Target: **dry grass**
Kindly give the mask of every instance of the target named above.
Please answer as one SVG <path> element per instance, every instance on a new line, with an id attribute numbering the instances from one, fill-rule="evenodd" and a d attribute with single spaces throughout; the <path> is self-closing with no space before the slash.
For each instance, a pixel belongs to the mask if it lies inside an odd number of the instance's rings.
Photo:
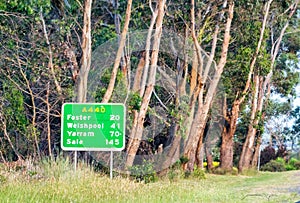
<path id="1" fill-rule="evenodd" d="M 161 179 L 154 183 L 147 184 L 134 182 L 128 178 L 120 177 L 115 177 L 112 181 L 105 175 L 95 173 L 87 167 L 80 167 L 77 172 L 74 172 L 72 167 L 67 160 L 60 160 L 57 162 L 44 162 L 40 167 L 36 167 L 37 171 L 19 171 L 13 171 L 7 172 L 0 168 L 0 202 L 165 202 L 269 202 L 295 202 L 300 200 L 299 188 L 300 184 L 300 171 L 294 171 L 279 173 L 262 173 L 252 176 L 232 176 L 210 175 L 208 174 L 204 180 L 195 179 L 191 178 L 187 179 L 179 178 L 174 181 L 170 181 L 167 177 Z"/>

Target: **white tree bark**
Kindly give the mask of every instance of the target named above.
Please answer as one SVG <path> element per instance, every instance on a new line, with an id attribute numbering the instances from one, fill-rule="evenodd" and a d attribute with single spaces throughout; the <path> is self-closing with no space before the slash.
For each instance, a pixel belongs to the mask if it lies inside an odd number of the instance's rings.
<path id="1" fill-rule="evenodd" d="M 77 101 L 80 102 L 86 102 L 87 90 L 88 74 L 90 69 L 91 63 L 91 34 L 91 18 L 92 0 L 85 0 L 84 7 L 84 23 L 82 32 L 82 46 L 81 44 L 82 52 L 81 65 L 79 75 L 79 82 L 77 92 Z"/>

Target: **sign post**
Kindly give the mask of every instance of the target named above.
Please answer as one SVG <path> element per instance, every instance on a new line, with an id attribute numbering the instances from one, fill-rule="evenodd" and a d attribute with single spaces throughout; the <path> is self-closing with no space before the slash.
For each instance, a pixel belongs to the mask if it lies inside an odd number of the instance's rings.
<path id="1" fill-rule="evenodd" d="M 125 108 L 124 104 L 116 104 L 112 103 L 110 104 L 96 103 L 65 103 L 62 107 L 61 132 L 61 146 L 63 150 L 70 151 L 111 151 L 111 157 L 113 151 L 122 151 L 125 147 Z M 112 164 L 112 156 L 111 158 L 111 166 Z"/>

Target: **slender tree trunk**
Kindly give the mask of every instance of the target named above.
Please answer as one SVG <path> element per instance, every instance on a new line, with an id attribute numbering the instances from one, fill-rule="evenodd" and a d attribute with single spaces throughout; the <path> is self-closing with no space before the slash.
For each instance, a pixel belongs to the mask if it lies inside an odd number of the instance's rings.
<path id="1" fill-rule="evenodd" d="M 251 168 L 251 162 L 254 156 L 254 143 L 257 130 L 255 126 L 259 125 L 259 117 L 257 117 L 262 111 L 263 106 L 265 99 L 264 101 L 265 92 L 267 88 L 270 83 L 273 72 L 275 61 L 277 57 L 282 39 L 285 32 L 289 24 L 291 18 L 294 14 L 299 3 L 299 0 L 295 0 L 294 4 L 290 5 L 290 12 L 287 20 L 285 24 L 281 30 L 280 34 L 278 38 L 272 46 L 271 53 L 271 64 L 270 71 L 264 80 L 262 76 L 258 79 L 259 76 L 255 76 L 254 81 L 256 85 L 255 92 L 253 100 L 257 102 L 252 104 L 252 108 L 251 119 L 245 143 L 244 142 L 242 153 L 240 157 L 239 164 L 239 172 L 241 172 L 245 169 Z M 257 83 L 260 83 L 260 91 L 256 90 L 259 88 Z M 267 94 L 269 94 L 269 90 L 268 92 Z"/>
<path id="2" fill-rule="evenodd" d="M 119 47 L 117 51 L 116 57 L 111 75 L 111 77 L 108 85 L 107 90 L 102 100 L 102 103 L 105 103 L 109 102 L 110 99 L 113 92 L 116 78 L 118 70 L 123 54 L 124 46 L 125 48 L 126 37 L 128 30 L 130 20 L 131 12 L 132 0 L 128 0 L 127 3 L 127 5 L 125 19 L 123 30 L 121 34 L 120 43 Z"/>
<path id="3" fill-rule="evenodd" d="M 32 120 L 31 118 L 32 136 L 34 137 L 35 147 L 34 145 L 35 155 L 40 159 L 41 157 L 39 145 L 38 133 L 37 132 L 36 125 L 37 113 L 37 109 L 35 100 L 35 96 L 33 91 L 31 88 L 29 80 L 28 80 L 26 75 L 22 69 L 21 66 L 20 60 L 18 57 L 18 63 L 20 70 L 20 72 L 22 76 L 26 82 L 26 86 L 27 86 L 30 97 L 32 104 Z"/>
<path id="4" fill-rule="evenodd" d="M 144 69 L 145 63 L 145 52 L 142 52 L 142 55 L 140 59 L 136 70 L 135 77 L 132 89 L 133 92 L 137 92 L 139 91 L 141 87 L 141 83 L 142 75 Z"/>
<path id="5" fill-rule="evenodd" d="M 260 133 L 257 138 L 255 149 L 255 150 L 251 163 L 252 168 L 257 167 L 258 163 L 258 159 L 260 158 L 259 156 L 260 152 L 260 148 L 262 140 L 262 136 Z"/>
<path id="6" fill-rule="evenodd" d="M 1 129 L 3 132 L 4 136 L 7 140 L 10 146 L 18 158 L 18 160 L 23 160 L 21 155 L 17 149 L 15 147 L 11 139 L 10 138 L 9 133 L 7 131 L 6 122 L 4 117 L 1 112 L 2 112 L 1 110 L 0 115 L 0 120 L 1 124 L 0 122 L 1 126 L 0 124 Z M 2 107 L 1 105 L 0 107 Z"/>
<path id="7" fill-rule="evenodd" d="M 164 10 L 165 4 L 165 0 L 159 0 L 158 5 L 158 12 L 156 22 L 156 29 L 154 34 L 153 45 L 153 50 L 151 56 L 151 62 L 147 88 L 145 90 L 139 114 L 137 119 L 137 123 L 135 129 L 135 133 L 130 139 L 130 145 L 128 145 L 127 152 L 127 156 L 126 165 L 127 167 L 131 167 L 133 165 L 134 159 L 140 143 L 143 134 L 144 126 L 143 128 L 144 121 L 150 100 L 154 87 L 156 79 L 157 64 L 160 42 L 162 31 L 162 24 L 165 12 Z"/>
<path id="8" fill-rule="evenodd" d="M 188 163 L 184 165 L 184 168 L 189 171 L 193 171 L 196 155 L 197 147 L 202 147 L 202 142 L 204 130 L 206 123 L 209 110 L 211 105 L 222 73 L 227 59 L 227 53 L 229 44 L 230 36 L 230 31 L 233 14 L 234 3 L 230 1 L 228 12 L 228 14 L 223 41 L 221 57 L 215 71 L 214 76 L 208 88 L 205 98 L 203 98 L 204 94 L 204 90 L 202 86 L 198 98 L 198 109 L 189 134 L 188 139 L 185 145 L 184 155 L 189 159 Z M 198 53 L 198 60 L 200 58 Z M 201 79 L 199 83 L 202 83 Z"/>
<path id="9" fill-rule="evenodd" d="M 144 70 L 141 83 L 140 86 L 140 96 L 142 97 L 144 94 L 147 82 L 147 79 L 149 75 L 150 54 L 151 43 L 151 39 L 153 34 L 154 25 L 155 25 L 157 19 L 158 11 L 157 6 L 155 10 L 156 11 L 152 11 L 152 16 L 150 24 L 148 31 L 146 40 L 145 53 L 145 61 Z"/>
<path id="10" fill-rule="evenodd" d="M 246 97 L 248 91 L 250 87 L 252 77 L 256 60 L 258 55 L 261 48 L 261 45 L 264 38 L 265 28 L 266 26 L 269 13 L 270 6 L 273 0 L 270 0 L 265 4 L 264 9 L 264 18 L 262 23 L 262 27 L 260 32 L 260 36 L 256 50 L 250 64 L 250 71 L 249 71 L 247 80 L 243 91 L 240 98 L 238 94 L 235 100 L 234 100 L 232 109 L 231 109 L 230 113 L 226 113 L 231 116 L 224 115 L 226 116 L 226 121 L 229 125 L 229 127 L 225 126 L 222 135 L 222 144 L 220 150 L 221 157 L 220 158 L 220 167 L 228 170 L 229 168 L 231 171 L 233 164 L 233 137 L 235 133 L 236 129 L 237 122 L 239 115 L 240 110 L 240 106 L 244 101 Z"/>
<path id="11" fill-rule="evenodd" d="M 239 171 L 241 172 L 246 168 L 250 168 L 250 164 L 251 158 L 253 154 L 254 150 L 253 148 L 255 139 L 256 132 L 254 124 L 254 122 L 256 119 L 257 113 L 256 115 L 257 111 L 258 105 L 257 107 L 258 102 L 259 90 L 259 76 L 255 75 L 257 76 L 254 76 L 254 86 L 252 102 L 251 109 L 250 123 L 245 143 L 244 143 L 242 151 L 239 162 Z"/>
<path id="12" fill-rule="evenodd" d="M 77 101 L 80 102 L 86 102 L 87 90 L 88 74 L 90 69 L 91 63 L 91 14 L 92 0 L 85 0 L 84 7 L 84 21 L 82 37 L 82 44 L 81 46 L 82 50 L 81 65 L 79 75 L 79 82 L 77 92 Z"/>
<path id="13" fill-rule="evenodd" d="M 47 111 L 47 134 L 48 148 L 48 152 L 51 159 L 52 159 L 52 155 L 51 142 L 51 133 L 50 118 L 50 104 L 49 102 L 50 82 L 48 82 L 47 87 L 46 99 Z"/>
<path id="14" fill-rule="evenodd" d="M 43 32 L 45 37 L 48 48 L 49 57 L 48 66 L 50 74 L 51 75 L 53 80 L 58 94 L 61 95 L 62 95 L 62 90 L 60 85 L 56 77 L 53 64 L 53 55 L 51 46 L 48 35 L 44 19 L 42 12 L 41 10 L 40 15 L 40 19 L 42 23 Z"/>
<path id="15" fill-rule="evenodd" d="M 208 141 L 205 145 L 205 153 L 207 161 L 207 168 L 208 172 L 211 172 L 213 168 L 213 158 L 211 150 L 211 145 L 210 147 L 211 143 L 209 142 Z"/>

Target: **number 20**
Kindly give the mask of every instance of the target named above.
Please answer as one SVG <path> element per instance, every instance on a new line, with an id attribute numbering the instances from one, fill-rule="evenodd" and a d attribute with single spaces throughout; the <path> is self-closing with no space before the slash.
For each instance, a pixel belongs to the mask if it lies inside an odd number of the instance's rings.
<path id="1" fill-rule="evenodd" d="M 110 120 L 116 120 L 116 121 L 120 120 L 120 116 L 118 115 L 110 115 Z"/>

